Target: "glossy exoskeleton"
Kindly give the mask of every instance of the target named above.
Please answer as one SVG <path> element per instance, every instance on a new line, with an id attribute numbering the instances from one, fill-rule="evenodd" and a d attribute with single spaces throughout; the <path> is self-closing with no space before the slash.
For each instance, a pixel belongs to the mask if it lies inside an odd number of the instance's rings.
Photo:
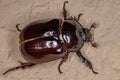
<path id="1" fill-rule="evenodd" d="M 80 57 L 81 61 L 87 65 L 93 72 L 93 73 L 97 74 L 97 72 L 95 72 L 90 61 L 85 58 L 81 53 L 80 50 L 83 46 L 85 42 L 90 42 L 93 47 L 97 47 L 96 42 L 95 44 L 92 40 L 92 36 L 90 32 L 91 29 L 94 28 L 95 28 L 95 23 L 92 24 L 90 28 L 90 29 L 85 28 L 78 22 L 80 17 L 82 14 L 82 13 L 77 16 L 79 17 L 72 17 L 68 18 L 67 16 L 67 12 L 65 8 L 66 3 L 68 3 L 68 1 L 65 1 L 63 7 L 63 13 L 64 19 L 51 19 L 41 20 L 33 22 L 28 25 L 22 30 L 19 29 L 17 24 L 17 26 L 16 26 L 18 30 L 19 31 L 21 32 L 20 37 L 20 42 L 21 52 L 23 56 L 28 62 L 29 63 L 25 63 L 18 61 L 22 64 L 21 65 L 8 70 L 2 74 L 5 74 L 9 72 L 20 68 L 24 69 L 30 67 L 31 67 L 37 64 L 42 63 L 48 62 L 53 60 L 60 59 L 61 57 L 61 61 L 58 67 L 59 72 L 62 73 L 62 72 L 60 68 L 61 64 L 66 61 L 69 53 L 72 52 L 76 52 L 76 54 Z"/>

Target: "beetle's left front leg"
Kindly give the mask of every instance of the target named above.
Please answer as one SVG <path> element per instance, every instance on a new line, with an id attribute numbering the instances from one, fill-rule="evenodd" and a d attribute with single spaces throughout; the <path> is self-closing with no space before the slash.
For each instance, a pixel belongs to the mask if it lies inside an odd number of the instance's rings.
<path id="1" fill-rule="evenodd" d="M 76 17 L 77 16 L 72 17 L 71 15 L 68 19 L 70 20 L 74 20 L 78 22 L 80 18 L 83 14 L 81 13 Z"/>
<path id="2" fill-rule="evenodd" d="M 64 20 L 68 19 L 67 18 L 67 12 L 65 7 L 68 2 L 69 1 L 65 1 L 63 7 L 63 12 Z"/>
<path id="3" fill-rule="evenodd" d="M 61 71 L 61 65 L 66 61 L 68 57 L 68 53 L 66 53 L 62 58 L 62 59 L 58 66 L 58 70 L 60 74 L 64 72 Z"/>
<path id="4" fill-rule="evenodd" d="M 79 21 L 80 17 L 84 14 L 81 13 L 77 16 L 79 17 L 75 17 L 74 15 L 74 20 Z"/>

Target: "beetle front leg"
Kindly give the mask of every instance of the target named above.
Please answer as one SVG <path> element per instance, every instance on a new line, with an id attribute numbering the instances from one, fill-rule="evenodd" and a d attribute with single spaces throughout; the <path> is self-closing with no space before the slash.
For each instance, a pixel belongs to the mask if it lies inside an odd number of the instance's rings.
<path id="1" fill-rule="evenodd" d="M 76 16 L 72 17 L 72 16 L 67 19 L 72 20 L 79 21 L 80 17 L 84 14 L 80 13 L 77 18 Z"/>
<path id="2" fill-rule="evenodd" d="M 65 8 L 67 2 L 68 4 L 68 1 L 65 1 L 63 7 L 63 12 L 64 20 L 68 19 L 67 18 L 67 12 Z"/>
<path id="3" fill-rule="evenodd" d="M 24 69 L 32 67 L 36 65 L 37 64 L 29 63 L 24 63 L 19 61 L 19 63 L 22 65 L 15 67 L 14 67 L 4 72 L 3 75 L 7 74 L 9 72 L 19 69 Z"/>
<path id="4" fill-rule="evenodd" d="M 85 63 L 85 65 L 89 67 L 92 71 L 94 74 L 98 74 L 98 72 L 94 71 L 93 67 L 91 62 L 82 55 L 80 51 L 77 51 L 77 54 L 80 58 L 83 63 Z"/>
<path id="5" fill-rule="evenodd" d="M 78 22 L 80 18 L 80 17 L 84 14 L 80 13 L 76 19 Z"/>
<path id="6" fill-rule="evenodd" d="M 66 53 L 64 57 L 62 57 L 62 59 L 58 66 L 58 70 L 60 74 L 64 72 L 61 71 L 61 65 L 66 61 L 68 57 L 68 52 L 67 55 Z"/>

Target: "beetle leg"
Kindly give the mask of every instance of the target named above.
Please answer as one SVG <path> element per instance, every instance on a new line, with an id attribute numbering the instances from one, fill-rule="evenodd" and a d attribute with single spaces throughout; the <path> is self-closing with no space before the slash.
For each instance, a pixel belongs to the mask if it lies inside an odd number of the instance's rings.
<path id="1" fill-rule="evenodd" d="M 79 20 L 82 14 L 83 15 L 82 13 L 81 13 L 77 16 L 79 17 L 74 17 L 76 16 L 72 17 L 72 16 L 69 18 L 68 19 L 72 20 L 79 21 Z"/>
<path id="2" fill-rule="evenodd" d="M 16 27 L 19 32 L 21 32 L 20 28 L 19 27 L 20 24 L 17 24 Z"/>
<path id="3" fill-rule="evenodd" d="M 62 59 L 58 66 L 58 70 L 60 74 L 64 72 L 61 71 L 61 65 L 64 64 L 62 63 L 66 61 L 68 57 L 68 53 L 66 54 L 65 55 Z"/>
<path id="4" fill-rule="evenodd" d="M 84 64 L 89 67 L 92 71 L 94 74 L 98 74 L 98 72 L 94 71 L 93 67 L 91 62 L 82 55 L 80 51 L 77 51 L 77 54 L 80 58 L 82 62 L 82 63 L 86 63 Z"/>
<path id="5" fill-rule="evenodd" d="M 67 2 L 68 4 L 68 1 L 65 1 L 63 7 L 63 12 L 64 20 L 68 19 L 67 18 L 67 12 L 65 8 Z"/>
<path id="6" fill-rule="evenodd" d="M 37 64 L 29 63 L 24 63 L 19 61 L 19 63 L 22 65 L 15 67 L 14 67 L 4 72 L 3 75 L 7 74 L 9 72 L 19 69 L 24 69 L 32 67 Z"/>
<path id="7" fill-rule="evenodd" d="M 60 74 L 64 72 L 61 71 L 61 65 L 64 64 L 62 63 L 66 61 L 62 58 L 61 62 L 59 63 L 58 70 Z"/>
<path id="8" fill-rule="evenodd" d="M 80 17 L 84 14 L 80 13 L 78 16 L 77 21 L 79 21 Z"/>

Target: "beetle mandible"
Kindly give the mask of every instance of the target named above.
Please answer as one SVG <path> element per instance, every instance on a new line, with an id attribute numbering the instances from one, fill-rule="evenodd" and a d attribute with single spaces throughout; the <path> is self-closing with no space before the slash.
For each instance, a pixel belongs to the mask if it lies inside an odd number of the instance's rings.
<path id="1" fill-rule="evenodd" d="M 20 68 L 24 69 L 32 67 L 36 65 L 36 64 L 43 63 L 51 61 L 58 59 L 61 59 L 61 61 L 59 65 L 58 66 L 58 70 L 61 74 L 62 72 L 60 68 L 62 64 L 66 61 L 70 52 L 74 52 L 80 57 L 81 61 L 87 65 L 92 71 L 95 74 L 99 73 L 95 71 L 94 70 L 90 61 L 83 56 L 80 50 L 86 42 L 90 42 L 93 47 L 97 47 L 97 44 L 93 41 L 92 36 L 92 35 L 90 32 L 93 27 L 94 29 L 96 25 L 94 22 L 90 27 L 90 29 L 86 28 L 83 27 L 79 22 L 80 16 L 84 14 L 81 13 L 77 16 L 79 17 L 72 17 L 68 18 L 67 13 L 67 9 L 66 11 L 65 6 L 68 2 L 69 1 L 65 1 L 63 5 L 63 13 L 64 19 L 60 19 L 42 20 L 36 21 L 29 24 L 22 30 L 19 29 L 18 25 L 16 25 L 17 30 L 20 32 L 20 41 L 21 53 L 26 61 L 27 61 L 26 63 L 19 61 L 21 65 L 10 69 L 3 73 L 3 75 L 11 71 L 16 70 Z"/>

